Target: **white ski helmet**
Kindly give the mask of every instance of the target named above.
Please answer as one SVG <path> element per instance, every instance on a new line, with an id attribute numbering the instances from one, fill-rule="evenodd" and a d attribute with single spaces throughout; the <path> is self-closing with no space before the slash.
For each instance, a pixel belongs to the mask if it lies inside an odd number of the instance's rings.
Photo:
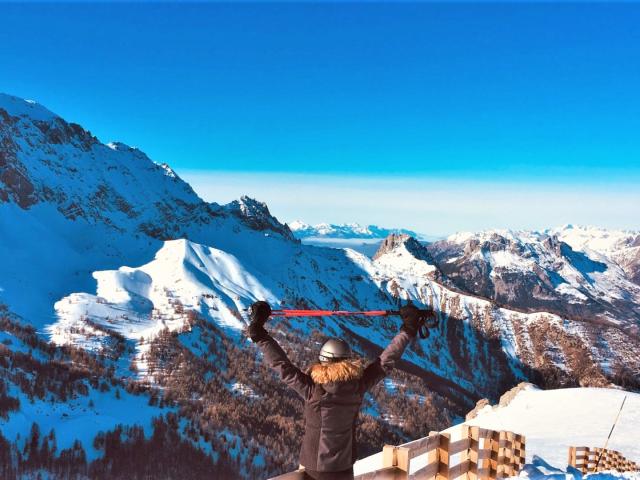
<path id="1" fill-rule="evenodd" d="M 322 363 L 330 363 L 330 362 L 343 360 L 352 357 L 352 352 L 350 346 L 344 340 L 336 338 L 331 338 L 325 342 L 320 351 L 318 359 Z"/>

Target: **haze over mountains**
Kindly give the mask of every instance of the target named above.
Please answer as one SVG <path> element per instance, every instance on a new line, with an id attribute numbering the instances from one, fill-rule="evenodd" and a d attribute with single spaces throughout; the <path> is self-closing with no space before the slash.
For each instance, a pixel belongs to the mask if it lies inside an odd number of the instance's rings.
<path id="1" fill-rule="evenodd" d="M 179 458 L 189 459 L 193 479 L 212 468 L 250 478 L 292 469 L 302 428 L 299 404 L 262 365 L 244 334 L 247 306 L 261 298 L 275 305 L 351 309 L 394 309 L 402 298 L 436 309 L 440 322 L 428 340 L 415 342 L 396 373 L 372 392 L 361 419 L 363 453 L 372 453 L 385 442 L 407 440 L 450 425 L 484 396 L 493 399 L 523 379 L 545 386 L 640 386 L 640 233 L 571 226 L 539 232 L 491 231 L 456 235 L 424 245 L 408 232 L 387 232 L 382 229 L 326 226 L 338 238 L 385 238 L 375 254 L 309 245 L 296 238 L 317 235 L 321 228 L 279 222 L 264 203 L 245 197 L 226 205 L 204 202 L 167 164 L 156 164 L 141 151 L 116 142 L 104 144 L 79 125 L 65 121 L 39 104 L 0 94 L 0 271 L 1 337 L 0 430 L 12 453 L 12 469 L 60 468 L 116 474 L 117 462 L 134 451 L 147 460 L 132 468 L 187 468 Z M 303 365 L 313 361 L 319 344 L 328 334 L 346 338 L 362 356 L 375 356 L 398 329 L 399 320 L 354 317 L 275 320 L 268 326 L 289 353 Z M 54 428 L 58 452 L 69 450 L 62 464 L 52 463 L 26 448 L 34 421 L 44 435 Z M 36 440 L 39 452 L 45 441 L 42 434 Z M 104 447 L 112 439 L 118 448 Z"/>
<path id="2" fill-rule="evenodd" d="M 287 224 L 297 238 L 306 238 L 313 237 L 337 239 L 382 239 L 393 233 L 398 234 L 406 234 L 415 237 L 421 236 L 410 230 L 404 229 L 392 229 L 379 227 L 375 225 L 368 225 L 364 226 L 357 223 L 341 224 L 333 224 L 323 223 L 314 225 L 310 225 L 298 220 Z"/>

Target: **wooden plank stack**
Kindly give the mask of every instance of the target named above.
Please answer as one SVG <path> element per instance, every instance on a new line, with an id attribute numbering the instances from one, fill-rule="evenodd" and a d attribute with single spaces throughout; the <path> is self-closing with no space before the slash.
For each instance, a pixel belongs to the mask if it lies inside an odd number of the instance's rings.
<path id="1" fill-rule="evenodd" d="M 385 446 L 383 452 L 383 468 L 395 467 L 408 474 L 408 478 L 418 480 L 477 480 L 506 478 L 517 475 L 525 463 L 525 436 L 505 431 L 500 432 L 463 425 L 452 433 L 431 432 L 429 436 L 400 446 Z M 422 466 L 416 470 L 411 468 L 412 462 L 417 462 L 416 457 L 422 457 L 419 462 Z"/>
<path id="2" fill-rule="evenodd" d="M 581 447 L 569 447 L 568 464 L 584 473 L 599 472 L 609 470 L 615 470 L 619 472 L 640 471 L 640 466 L 632 461 L 627 459 L 618 451 L 599 448 Z"/>

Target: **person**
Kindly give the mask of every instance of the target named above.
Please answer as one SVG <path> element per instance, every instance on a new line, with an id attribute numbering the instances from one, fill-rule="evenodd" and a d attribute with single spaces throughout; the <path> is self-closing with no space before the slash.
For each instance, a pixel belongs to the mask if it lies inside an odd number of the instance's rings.
<path id="1" fill-rule="evenodd" d="M 353 465 L 357 458 L 357 448 L 355 439 L 356 421 L 366 392 L 390 373 L 408 345 L 418 333 L 420 310 L 412 304 L 401 308 L 400 313 L 403 323 L 400 331 L 375 361 L 365 366 L 362 360 L 354 356 L 349 346 L 344 340 L 333 338 L 325 342 L 320 351 L 317 363 L 304 372 L 293 364 L 279 345 L 267 332 L 264 326 L 271 313 L 270 304 L 259 300 L 250 307 L 251 322 L 248 328 L 249 337 L 261 349 L 265 362 L 305 401 L 304 410 L 305 430 L 299 458 L 300 465 L 304 467 L 305 477 L 316 480 L 340 480 L 353 478 Z"/>

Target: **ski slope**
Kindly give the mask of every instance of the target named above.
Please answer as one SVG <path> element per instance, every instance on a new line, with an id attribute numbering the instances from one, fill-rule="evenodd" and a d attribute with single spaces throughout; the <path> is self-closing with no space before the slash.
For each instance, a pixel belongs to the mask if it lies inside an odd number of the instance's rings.
<path id="1" fill-rule="evenodd" d="M 479 412 L 477 417 L 464 424 L 496 430 L 507 430 L 526 435 L 526 468 L 521 472 L 520 477 L 535 478 L 545 476 L 564 479 L 567 466 L 568 446 L 603 447 L 612 425 L 625 396 L 627 397 L 625 405 L 607 448 L 618 451 L 631 461 L 640 462 L 640 394 L 614 389 L 578 388 L 551 390 L 545 391 L 532 386 L 522 390 L 505 406 L 487 406 Z M 382 454 L 377 454 L 358 461 L 354 467 L 356 475 L 381 468 Z M 640 473 L 615 476 L 627 478 L 640 478 Z M 454 432 L 458 426 L 453 426 L 445 432 Z M 603 477 L 604 473 L 593 476 Z"/>

